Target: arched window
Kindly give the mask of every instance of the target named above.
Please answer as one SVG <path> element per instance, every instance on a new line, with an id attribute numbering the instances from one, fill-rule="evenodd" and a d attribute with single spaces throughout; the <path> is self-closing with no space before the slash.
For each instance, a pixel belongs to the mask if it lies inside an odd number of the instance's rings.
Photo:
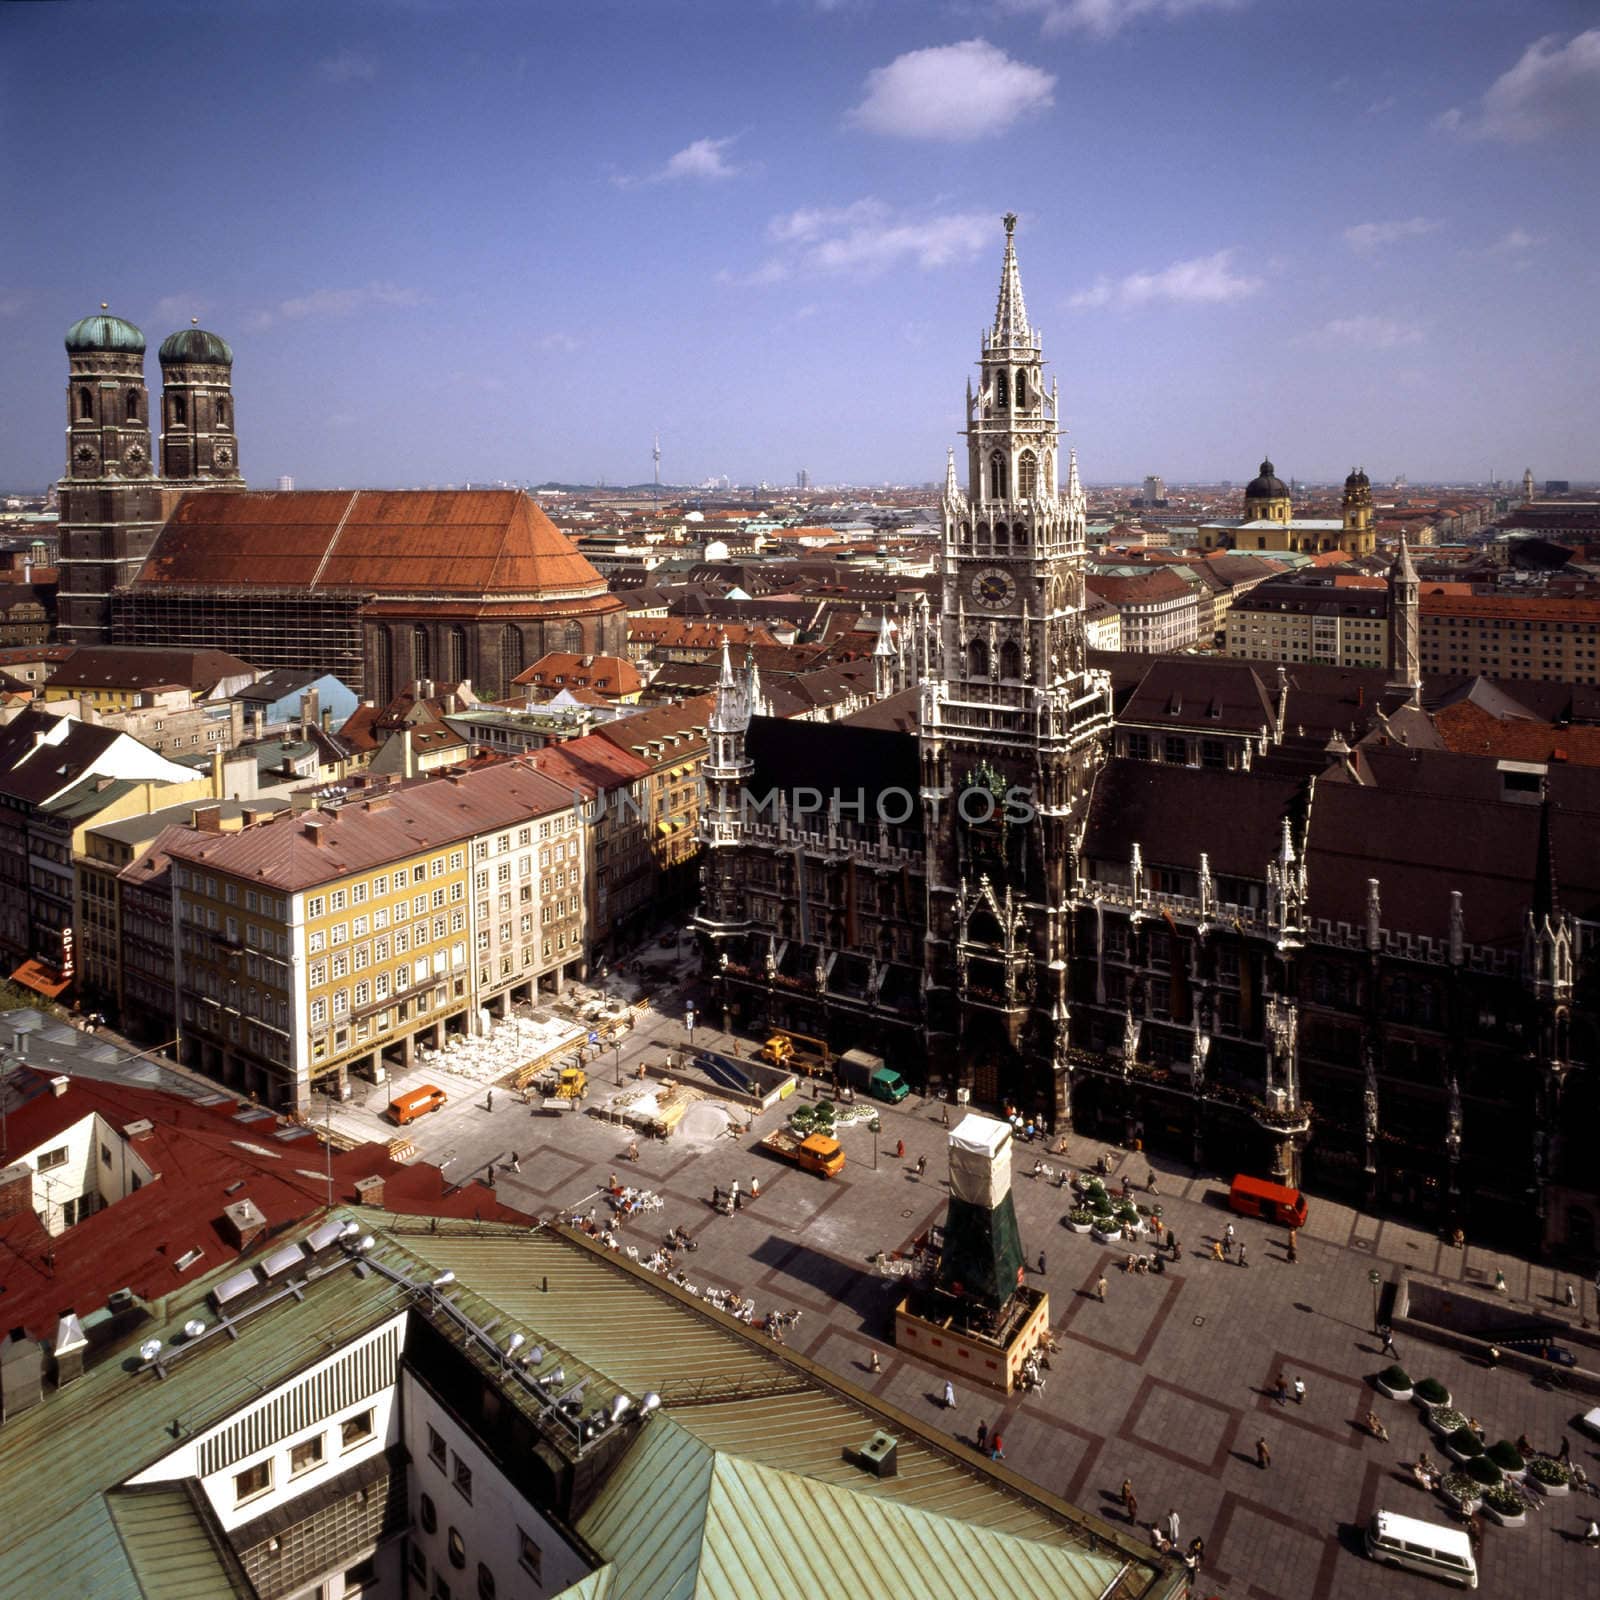
<path id="1" fill-rule="evenodd" d="M 140 416 L 139 393 L 134 389 L 130 389 L 126 392 L 125 401 L 125 420 L 129 422 L 139 422 Z"/>
<path id="2" fill-rule="evenodd" d="M 1007 465 L 1004 455 L 997 450 L 990 456 L 990 499 L 1001 500 L 1006 499 L 1008 492 L 1008 478 Z"/>
<path id="3" fill-rule="evenodd" d="M 217 425 L 224 430 L 231 427 L 229 402 L 225 399 L 219 399 L 216 406 L 216 413 Z"/>
<path id="4" fill-rule="evenodd" d="M 996 404 L 999 409 L 1004 409 L 1007 405 L 1009 393 L 1009 385 L 1006 374 L 1002 371 L 996 374 L 993 387 L 996 399 Z"/>
<path id="5" fill-rule="evenodd" d="M 423 626 L 418 625 L 412 629 L 412 675 L 414 679 L 424 679 L 433 677 L 431 641 L 427 631 Z"/>
<path id="6" fill-rule="evenodd" d="M 558 648 L 567 652 L 576 654 L 583 652 L 583 637 L 581 624 L 574 622 L 569 622 L 562 631 L 562 642 Z"/>
<path id="7" fill-rule="evenodd" d="M 520 629 L 513 625 L 506 625 L 501 629 L 500 648 L 500 661 L 503 690 L 509 690 L 513 679 L 522 672 L 525 666 L 523 640 Z"/>
<path id="8" fill-rule="evenodd" d="M 375 641 L 373 699 L 378 707 L 386 706 L 394 697 L 394 642 L 391 630 L 385 627 L 377 635 Z"/>
<path id="9" fill-rule="evenodd" d="M 989 654 L 986 641 L 980 638 L 972 640 L 968 648 L 968 656 L 969 676 L 973 678 L 987 678 L 989 674 Z"/>
<path id="10" fill-rule="evenodd" d="M 1007 525 L 1003 523 L 996 523 L 994 530 L 994 542 L 996 546 L 1004 546 L 1009 544 L 1009 530 Z"/>
<path id="11" fill-rule="evenodd" d="M 90 389 L 86 387 L 80 387 L 78 394 L 78 419 L 83 420 L 93 420 L 93 397 Z"/>
<path id="12" fill-rule="evenodd" d="M 467 643 L 466 630 L 458 624 L 450 628 L 447 638 L 448 659 L 447 663 L 446 676 L 449 681 L 458 683 L 467 677 Z"/>
<path id="13" fill-rule="evenodd" d="M 990 526 L 986 523 L 979 523 L 977 526 L 977 538 L 980 543 L 987 542 L 991 535 L 991 531 Z"/>
<path id="14" fill-rule="evenodd" d="M 1017 409 L 1024 409 L 1028 403 L 1028 392 L 1026 376 L 1023 371 L 1018 370 L 1015 376 L 1015 405 Z"/>
<path id="15" fill-rule="evenodd" d="M 1033 498 L 1038 492 L 1037 469 L 1037 459 L 1032 451 L 1024 451 L 1018 461 L 1018 496 L 1025 499 Z"/>
<path id="16" fill-rule="evenodd" d="M 180 391 L 171 395 L 171 416 L 173 424 L 177 426 L 186 426 L 188 421 L 187 396 Z"/>
<path id="17" fill-rule="evenodd" d="M 1020 648 L 1014 640 L 1008 640 L 1001 646 L 1000 657 L 1000 676 L 1004 679 L 1013 680 L 1020 679 L 1022 675 L 1022 664 Z"/>

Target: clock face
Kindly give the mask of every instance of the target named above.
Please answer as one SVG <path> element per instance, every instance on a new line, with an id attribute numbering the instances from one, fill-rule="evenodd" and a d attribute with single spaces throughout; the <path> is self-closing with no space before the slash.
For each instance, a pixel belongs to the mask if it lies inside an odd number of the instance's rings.
<path id="1" fill-rule="evenodd" d="M 1015 581 L 1009 573 L 999 567 L 986 567 L 976 572 L 971 580 L 970 591 L 975 602 L 987 608 L 1000 608 L 1009 604 L 1016 592 Z"/>

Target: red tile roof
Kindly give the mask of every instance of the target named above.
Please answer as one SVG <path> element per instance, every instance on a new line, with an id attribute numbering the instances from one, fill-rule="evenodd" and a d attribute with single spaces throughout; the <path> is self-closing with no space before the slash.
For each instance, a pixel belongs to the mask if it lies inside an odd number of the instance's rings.
<path id="1" fill-rule="evenodd" d="M 1469 700 L 1462 700 L 1437 712 L 1432 720 L 1447 749 L 1461 754 L 1490 755 L 1500 759 L 1528 762 L 1559 762 L 1584 766 L 1600 766 L 1600 727 L 1580 724 L 1558 725 L 1518 718 L 1499 718 Z"/>
<path id="2" fill-rule="evenodd" d="M 584 655 L 576 653 L 549 652 L 512 679 L 513 684 L 552 687 L 586 688 L 614 695 L 638 694 L 643 685 L 636 667 L 626 658 L 609 655 Z"/>
<path id="3" fill-rule="evenodd" d="M 545 747 L 521 758 L 529 765 L 552 780 L 591 799 L 595 794 L 631 784 L 650 772 L 651 766 L 633 753 L 592 732 L 576 739 Z"/>
<path id="4" fill-rule="evenodd" d="M 11 1095 L 28 1097 L 8 1115 L 8 1148 L 14 1155 L 39 1148 L 93 1114 L 119 1132 L 146 1120 L 152 1127 L 130 1139 L 131 1147 L 156 1176 L 138 1189 L 52 1238 L 30 1210 L 0 1221 L 0 1290 L 6 1324 L 48 1337 L 65 1309 L 87 1315 L 124 1286 L 146 1301 L 156 1301 L 241 1254 L 226 1226 L 223 1207 L 247 1198 L 263 1213 L 268 1227 L 255 1247 L 264 1248 L 285 1230 L 313 1219 L 328 1204 L 328 1153 L 316 1137 L 276 1138 L 285 1120 L 271 1116 L 240 1122 L 241 1103 L 230 1100 L 209 1107 L 165 1092 L 74 1076 L 63 1094 L 53 1094 L 49 1075 L 23 1068 L 10 1075 Z M 357 1202 L 356 1179 L 383 1174 L 385 1209 L 406 1214 L 526 1220 L 478 1182 L 454 1189 L 435 1165 L 399 1165 L 375 1142 L 331 1154 L 334 1203 Z M 177 1262 L 195 1250 L 202 1254 L 181 1271 Z"/>
<path id="5" fill-rule="evenodd" d="M 327 593 L 458 595 L 604 595 L 604 580 L 527 494 L 515 491 L 361 491 L 185 494 L 158 537 L 135 583 L 140 586 L 253 587 Z"/>

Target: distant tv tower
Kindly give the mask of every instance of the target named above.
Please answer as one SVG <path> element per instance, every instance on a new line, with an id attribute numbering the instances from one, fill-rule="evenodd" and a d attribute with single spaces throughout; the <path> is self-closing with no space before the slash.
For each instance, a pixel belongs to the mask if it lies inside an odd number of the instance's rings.
<path id="1" fill-rule="evenodd" d="M 655 514 L 659 515 L 660 469 L 661 451 L 660 446 L 659 431 L 654 435 L 653 448 L 654 482 L 653 493 L 653 509 Z"/>

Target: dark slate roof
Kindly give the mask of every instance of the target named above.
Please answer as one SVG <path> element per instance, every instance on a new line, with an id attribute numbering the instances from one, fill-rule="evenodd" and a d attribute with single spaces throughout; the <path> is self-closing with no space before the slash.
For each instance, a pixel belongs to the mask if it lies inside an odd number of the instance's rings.
<path id="1" fill-rule="evenodd" d="M 267 672 L 255 682 L 243 688 L 233 697 L 245 702 L 258 702 L 263 705 L 270 704 L 290 694 L 306 691 L 326 675 L 325 671 L 294 668 L 278 668 Z"/>
<path id="2" fill-rule="evenodd" d="M 1262 880 L 1280 847 L 1282 819 L 1296 816 L 1305 789 L 1300 779 L 1111 759 L 1096 777 L 1081 853 L 1090 860 L 1128 862 L 1136 842 L 1147 866 L 1166 865 L 1197 871 L 1201 852 L 1207 852 L 1213 874 Z"/>
<path id="3" fill-rule="evenodd" d="M 920 688 L 912 687 L 873 703 L 841 720 L 844 726 L 890 730 L 915 735 L 919 728 Z"/>
<path id="4" fill-rule="evenodd" d="M 748 783 L 749 792 L 759 802 L 774 788 L 788 795 L 801 788 L 821 789 L 826 797 L 835 793 L 847 804 L 864 795 L 869 824 L 875 817 L 877 798 L 889 790 L 904 790 L 912 799 L 911 815 L 903 826 L 921 830 L 919 757 L 916 737 L 886 728 L 861 726 L 848 719 L 832 725 L 758 716 L 751 721 L 745 748 L 756 769 Z M 885 811 L 894 818 L 907 808 L 903 801 L 886 800 Z"/>
<path id="5" fill-rule="evenodd" d="M 58 743 L 43 746 L 41 739 L 58 731 L 61 719 L 43 712 L 27 710 L 0 729 L 0 793 L 34 806 L 68 786 L 74 778 L 90 772 L 93 766 L 122 735 L 117 730 L 73 720 Z M 41 744 L 37 755 L 33 754 L 37 742 Z"/>
<path id="6" fill-rule="evenodd" d="M 1266 680 L 1246 662 L 1222 658 L 1179 657 L 1146 659 L 1150 663 L 1146 675 L 1120 710 L 1120 722 L 1162 726 L 1210 728 L 1236 733 L 1258 733 L 1262 726 L 1275 721 L 1273 695 Z"/>

